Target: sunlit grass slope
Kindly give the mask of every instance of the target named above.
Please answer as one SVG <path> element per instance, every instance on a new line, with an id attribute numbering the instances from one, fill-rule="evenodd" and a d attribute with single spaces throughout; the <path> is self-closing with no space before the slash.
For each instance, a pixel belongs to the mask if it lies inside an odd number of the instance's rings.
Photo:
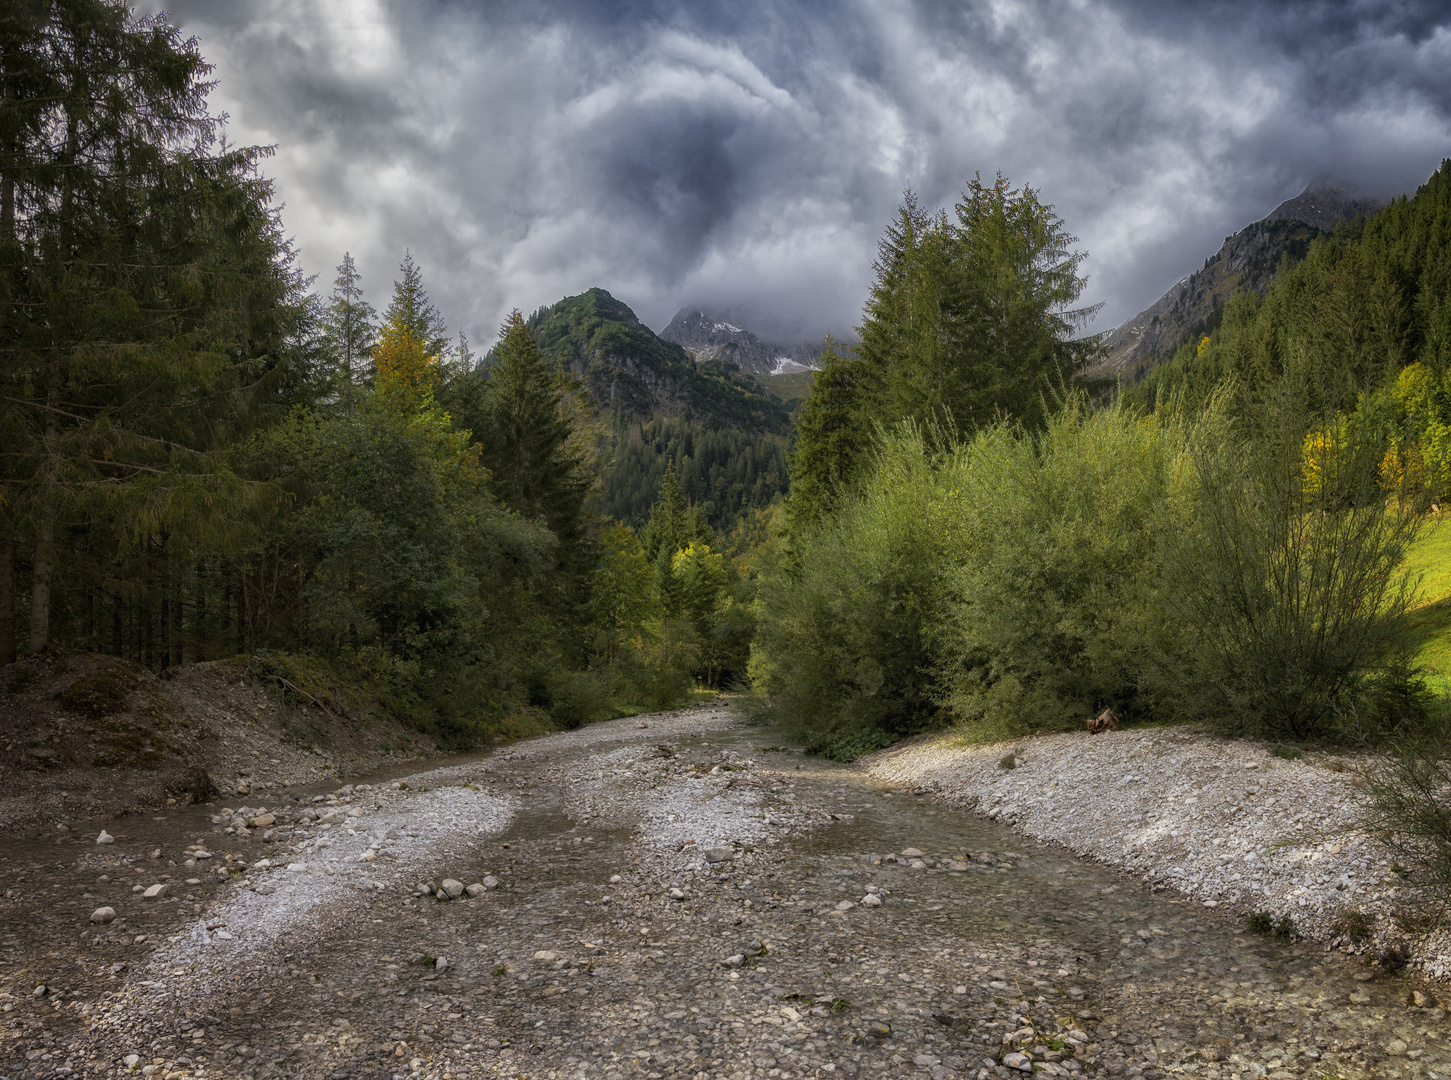
<path id="1" fill-rule="evenodd" d="M 1426 524 L 1408 556 L 1407 567 L 1413 574 L 1421 576 L 1421 594 L 1410 619 L 1417 641 L 1416 661 L 1427 671 L 1427 684 L 1439 693 L 1451 692 L 1451 515 L 1438 515 Z"/>

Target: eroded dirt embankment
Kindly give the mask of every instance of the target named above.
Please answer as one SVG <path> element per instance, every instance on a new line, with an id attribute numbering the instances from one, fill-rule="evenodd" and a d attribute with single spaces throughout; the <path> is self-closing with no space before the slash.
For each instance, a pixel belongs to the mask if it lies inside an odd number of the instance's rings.
<path id="1" fill-rule="evenodd" d="M 1274 755 L 1265 743 L 1221 739 L 1183 727 L 1053 735 L 984 746 L 965 746 L 950 733 L 919 738 L 873 755 L 860 763 L 876 778 L 930 792 L 948 803 L 1012 825 L 1026 835 L 1134 874 L 1153 886 L 1170 888 L 1209 907 L 1288 918 L 1298 934 L 1367 955 L 1410 953 L 1412 962 L 1434 979 L 1451 978 L 1451 932 L 1420 927 L 1413 916 L 1421 905 L 1385 850 L 1360 830 L 1363 797 L 1355 770 L 1336 758 L 1312 753 L 1291 761 Z"/>
<path id="2" fill-rule="evenodd" d="M 0 830 L 39 825 L 51 829 L 85 831 L 88 821 L 223 796 L 233 798 L 365 772 L 439 753 L 433 743 L 378 711 L 352 707 L 342 691 L 324 696 L 283 693 L 280 683 L 248 676 L 245 658 L 180 665 L 159 678 L 142 666 L 106 655 L 74 654 L 37 657 L 0 668 Z"/>

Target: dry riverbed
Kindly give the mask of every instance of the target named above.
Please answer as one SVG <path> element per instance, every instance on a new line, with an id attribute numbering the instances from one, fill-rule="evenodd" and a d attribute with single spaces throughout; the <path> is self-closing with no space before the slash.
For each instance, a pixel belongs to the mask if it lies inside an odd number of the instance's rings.
<path id="1" fill-rule="evenodd" d="M 934 1079 L 1039 1076 L 1451 1078 L 1441 1007 L 1407 1004 L 1410 985 L 1317 946 L 1274 942 L 1245 932 L 1242 918 L 1141 882 L 915 792 L 918 786 L 804 756 L 715 706 L 597 725 L 424 769 L 321 790 L 301 789 L 113 823 L 109 845 L 64 834 L 0 844 L 4 950 L 0 986 L 0 1077 L 105 1076 L 307 1078 L 751 1078 L 908 1075 Z M 114 909 L 112 921 L 90 922 L 100 907 Z"/>
<path id="2" fill-rule="evenodd" d="M 1285 760 L 1258 742 L 1223 740 L 1184 727 L 1057 735 L 986 746 L 961 746 L 951 734 L 925 737 L 878 753 L 861 763 L 875 778 L 928 791 L 948 803 L 1015 826 L 1020 832 L 1139 876 L 1149 885 L 1172 889 L 1209 907 L 1288 918 L 1297 935 L 1341 946 L 1366 959 L 1407 953 L 1410 963 L 1432 979 L 1451 979 L 1451 931 L 1409 932 L 1401 918 L 1413 904 L 1387 853 L 1359 830 L 1362 797 L 1353 772 L 1338 759 L 1318 754 Z"/>

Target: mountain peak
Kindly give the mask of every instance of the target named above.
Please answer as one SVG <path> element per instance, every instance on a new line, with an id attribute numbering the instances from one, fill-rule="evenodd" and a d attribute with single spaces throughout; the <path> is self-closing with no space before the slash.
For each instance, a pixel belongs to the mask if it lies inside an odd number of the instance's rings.
<path id="1" fill-rule="evenodd" d="M 736 364 L 742 370 L 763 375 L 788 374 L 817 368 L 824 347 L 813 345 L 786 345 L 763 342 L 755 334 L 727 318 L 696 307 L 681 308 L 660 335 L 663 339 L 677 343 L 689 351 L 699 360 L 720 360 Z"/>
<path id="2" fill-rule="evenodd" d="M 1299 221 L 1325 232 L 1331 231 L 1342 222 L 1358 215 L 1373 213 L 1385 206 L 1388 200 L 1383 196 L 1344 182 L 1321 180 L 1309 185 L 1296 196 L 1282 203 L 1261 220 L 1266 221 Z"/>

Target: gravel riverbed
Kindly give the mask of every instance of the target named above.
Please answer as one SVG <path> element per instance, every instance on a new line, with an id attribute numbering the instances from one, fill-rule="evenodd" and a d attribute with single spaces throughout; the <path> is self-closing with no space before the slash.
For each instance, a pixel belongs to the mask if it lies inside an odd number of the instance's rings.
<path id="1" fill-rule="evenodd" d="M 2 843 L 0 1076 L 410 1080 L 474 1077 L 780 1080 L 888 1074 L 950 1080 L 1045 1076 L 1258 1078 L 1397 1077 L 1451 1080 L 1442 1009 L 1423 989 L 1315 946 L 1251 936 L 1238 916 L 1168 893 L 920 793 L 920 782 L 887 781 L 780 746 L 770 729 L 746 727 L 724 706 L 597 724 L 429 769 L 326 790 L 290 791 L 264 805 L 198 807 L 150 821 L 114 822 L 108 846 L 64 836 Z M 97 906 L 113 908 L 112 922 L 88 921 Z M 149 884 L 169 885 L 168 895 L 142 900 Z"/>
<path id="2" fill-rule="evenodd" d="M 875 778 L 926 790 L 947 803 L 1014 826 L 1025 835 L 1049 842 L 1215 907 L 1289 917 L 1298 933 L 1312 939 L 1346 944 L 1362 954 L 1409 944 L 1392 919 L 1403 884 L 1386 852 L 1358 829 L 1363 795 L 1355 783 L 1356 774 L 1335 758 L 1315 754 L 1291 761 L 1274 755 L 1266 744 L 1225 740 L 1182 727 L 1055 735 L 986 746 L 961 746 L 951 734 L 930 736 L 879 752 L 860 762 Z M 1430 978 L 1451 979 L 1451 931 L 1417 935 L 1410 960 Z M 1348 911 L 1366 916 L 1362 942 L 1348 942 L 1343 932 Z"/>

